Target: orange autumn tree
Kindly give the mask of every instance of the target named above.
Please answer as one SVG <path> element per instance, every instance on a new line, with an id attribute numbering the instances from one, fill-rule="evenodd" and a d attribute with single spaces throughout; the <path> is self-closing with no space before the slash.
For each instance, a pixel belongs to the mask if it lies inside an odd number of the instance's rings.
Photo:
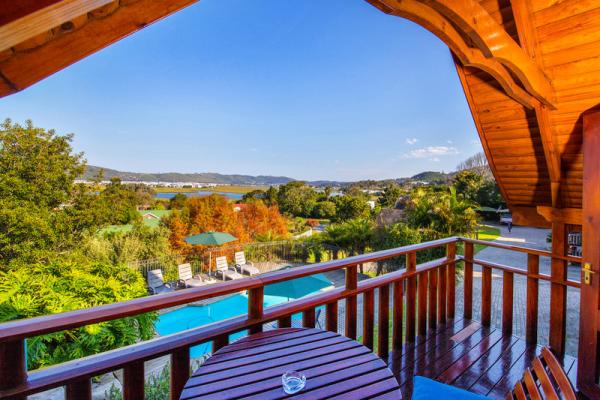
<path id="1" fill-rule="evenodd" d="M 206 197 L 193 197 L 187 199 L 183 208 L 180 213 L 175 213 L 165 222 L 171 231 L 170 242 L 173 248 L 186 253 L 192 250 L 183 242 L 185 237 L 204 232 L 214 231 L 230 233 L 238 239 L 238 243 L 245 243 L 256 240 L 272 240 L 285 238 L 289 235 L 286 220 L 279 212 L 276 206 L 267 207 L 261 200 L 247 204 L 241 211 L 235 212 L 233 203 L 223 196 L 217 195 L 211 195 Z"/>

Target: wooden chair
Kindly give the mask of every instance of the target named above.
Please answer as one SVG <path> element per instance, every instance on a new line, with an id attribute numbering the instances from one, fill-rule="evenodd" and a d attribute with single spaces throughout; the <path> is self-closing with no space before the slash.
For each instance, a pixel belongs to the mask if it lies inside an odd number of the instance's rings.
<path id="1" fill-rule="evenodd" d="M 527 369 L 522 380 L 518 382 L 513 390 L 506 397 L 507 400 L 536 400 L 547 399 L 551 400 L 555 399 L 576 400 L 576 395 L 574 389 L 565 372 L 556 358 L 548 347 L 543 347 L 540 356 L 536 357 L 532 362 L 532 367 Z"/>

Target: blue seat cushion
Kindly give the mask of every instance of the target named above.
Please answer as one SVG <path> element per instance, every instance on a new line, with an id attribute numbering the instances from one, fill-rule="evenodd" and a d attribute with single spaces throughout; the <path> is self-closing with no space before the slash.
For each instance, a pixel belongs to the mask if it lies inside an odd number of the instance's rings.
<path id="1" fill-rule="evenodd" d="M 477 400 L 488 399 L 487 397 L 479 395 L 438 382 L 437 381 L 420 376 L 414 376 L 413 387 L 412 400 Z"/>

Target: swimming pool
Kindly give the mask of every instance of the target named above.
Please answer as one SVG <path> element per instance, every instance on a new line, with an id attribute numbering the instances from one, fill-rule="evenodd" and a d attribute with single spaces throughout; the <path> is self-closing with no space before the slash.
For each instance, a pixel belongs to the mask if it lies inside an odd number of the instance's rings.
<path id="1" fill-rule="evenodd" d="M 248 297 L 245 292 L 244 294 L 236 294 L 206 305 L 189 305 L 160 315 L 158 319 L 155 323 L 155 329 L 160 336 L 167 335 L 202 326 L 244 314 L 248 311 Z M 212 342 L 208 342 L 191 348 L 190 355 L 193 358 L 198 358 L 211 352 Z M 286 302 L 291 300 L 287 297 L 264 295 L 264 302 L 263 304 L 265 308 Z M 235 340 L 245 335 L 245 331 L 230 335 L 230 341 Z M 292 315 L 293 320 L 301 319 L 301 314 Z M 289 282 L 282 282 L 275 285 L 285 285 Z M 317 291 L 307 295 L 313 294 L 319 292 Z M 325 279 L 321 274 L 321 279 Z"/>

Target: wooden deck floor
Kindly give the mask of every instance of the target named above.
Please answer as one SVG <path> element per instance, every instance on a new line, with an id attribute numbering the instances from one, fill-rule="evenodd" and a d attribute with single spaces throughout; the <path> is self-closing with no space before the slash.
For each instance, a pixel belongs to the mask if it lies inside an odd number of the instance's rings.
<path id="1" fill-rule="evenodd" d="M 493 398 L 503 399 L 523 375 L 525 369 L 530 366 L 531 361 L 541 350 L 541 346 L 527 345 L 523 339 L 512 336 L 502 336 L 502 332 L 498 329 L 482 327 L 478 322 L 460 319 L 448 324 L 425 337 L 419 337 L 414 344 L 406 344 L 401 352 L 391 354 L 388 361 L 389 367 L 400 383 L 405 400 L 411 398 L 413 375 L 424 376 Z M 563 366 L 571 381 L 575 382 L 577 364 L 575 358 L 566 355 Z"/>

